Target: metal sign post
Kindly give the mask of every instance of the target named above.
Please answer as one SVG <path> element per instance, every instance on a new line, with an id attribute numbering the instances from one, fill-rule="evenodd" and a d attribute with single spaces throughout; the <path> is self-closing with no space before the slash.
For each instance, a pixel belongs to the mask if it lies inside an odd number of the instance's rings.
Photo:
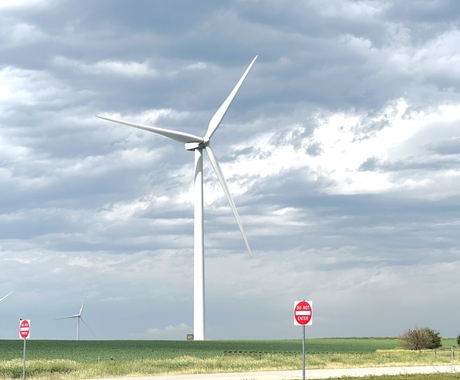
<path id="1" fill-rule="evenodd" d="M 305 325 L 312 325 L 312 316 L 313 312 L 312 307 L 312 302 L 303 300 L 301 301 L 294 301 L 294 324 L 302 326 L 303 335 L 302 344 L 302 380 L 305 380 L 305 366 L 306 362 L 305 343 Z"/>
<path id="2" fill-rule="evenodd" d="M 24 339 L 23 357 L 23 380 L 25 380 L 26 376 L 26 339 Z"/>
<path id="3" fill-rule="evenodd" d="M 19 328 L 19 338 L 24 340 L 23 359 L 23 380 L 25 380 L 26 376 L 26 341 L 30 336 L 30 320 L 26 320 L 20 319 Z"/>
<path id="4" fill-rule="evenodd" d="M 305 368 L 306 364 L 305 347 L 305 325 L 302 326 L 303 333 L 302 350 L 303 359 L 302 364 L 302 380 L 305 380 Z"/>

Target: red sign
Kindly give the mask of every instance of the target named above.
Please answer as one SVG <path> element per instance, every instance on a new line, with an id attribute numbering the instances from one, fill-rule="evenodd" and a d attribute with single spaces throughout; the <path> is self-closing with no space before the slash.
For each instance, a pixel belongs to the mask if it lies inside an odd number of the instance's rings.
<path id="1" fill-rule="evenodd" d="M 30 335 L 30 320 L 20 320 L 19 329 L 19 338 L 24 339 L 28 339 Z"/>
<path id="2" fill-rule="evenodd" d="M 301 301 L 295 301 L 294 304 L 294 324 L 297 325 L 312 325 L 312 316 L 313 312 L 312 307 L 312 302 L 303 300 Z"/>

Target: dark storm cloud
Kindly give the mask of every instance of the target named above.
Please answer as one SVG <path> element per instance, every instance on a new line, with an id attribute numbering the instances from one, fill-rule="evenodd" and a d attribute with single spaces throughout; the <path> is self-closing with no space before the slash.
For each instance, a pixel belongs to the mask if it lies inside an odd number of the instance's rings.
<path id="1" fill-rule="evenodd" d="M 153 68 L 159 55 L 164 59 L 198 60 L 228 66 L 236 63 L 240 66 L 256 53 L 261 55 L 260 62 L 269 64 L 257 69 L 263 73 L 269 92 L 258 103 L 282 99 L 285 103 L 302 100 L 309 102 L 354 103 L 360 99 L 369 101 L 378 94 L 371 94 L 364 88 L 374 84 L 361 83 L 366 75 L 366 59 L 352 52 L 337 39 L 344 35 L 365 35 L 337 24 L 337 17 L 333 17 L 328 21 L 335 24 L 333 29 L 317 17 L 319 9 L 305 5 L 295 5 L 301 9 L 291 10 L 292 6 L 270 4 L 263 12 L 271 10 L 270 15 L 276 14 L 284 25 L 291 24 L 294 16 L 298 24 L 309 26 L 306 31 L 301 29 L 293 33 L 273 29 L 273 25 L 267 25 L 261 20 L 246 19 L 244 8 L 249 7 L 254 11 L 261 7 L 245 4 L 239 13 L 234 7 L 219 4 L 219 11 L 214 11 L 215 6 L 208 5 L 191 12 L 191 14 L 200 13 L 201 17 L 190 17 L 189 6 L 176 8 L 172 13 L 167 4 L 149 5 L 147 10 L 136 6 L 128 12 L 119 10 L 120 4 L 110 5 L 111 11 L 107 14 L 104 3 L 82 8 L 74 3 L 62 3 L 36 15 L 28 15 L 33 23 L 38 23 L 46 35 L 42 42 L 34 43 L 32 48 L 41 49 L 34 56 L 44 56 L 43 65 L 36 68 L 44 68 L 56 57 L 74 57 L 80 62 L 91 65 L 108 58 L 115 60 L 128 57 L 132 60 L 151 62 Z M 147 107 L 152 104 L 163 107 L 164 95 L 170 93 L 170 98 L 180 99 L 187 95 L 183 93 L 184 83 L 175 91 L 170 82 L 161 72 L 165 68 L 166 60 L 160 67 L 160 74 L 153 84 L 139 78 L 140 84 L 131 78 L 124 80 L 122 92 L 112 92 L 119 87 L 112 84 L 109 88 L 101 76 L 91 78 L 79 75 L 72 80 L 72 70 L 54 70 L 57 75 L 67 81 L 77 82 L 80 89 L 91 87 L 110 96 L 105 98 L 116 108 L 123 104 L 128 108 L 134 103 L 139 107 Z M 163 41 L 158 42 L 160 46 L 145 46 L 142 34 L 125 41 L 122 36 L 123 28 L 114 30 L 104 20 L 120 21 L 125 25 L 137 18 L 136 29 L 153 36 L 144 40 L 155 41 L 156 28 L 161 28 Z M 185 16 L 194 23 L 183 23 L 178 30 L 163 29 L 163 23 L 143 22 L 152 13 L 163 20 L 168 19 L 164 14 L 175 15 L 171 18 Z M 235 30 L 247 29 L 252 38 L 241 45 Z M 88 56 L 81 56 L 80 39 L 92 41 L 90 46 L 85 46 Z M 227 93 L 234 82 L 216 75 L 217 82 L 228 82 L 223 94 Z M 38 60 L 28 62 L 25 57 L 19 61 L 11 61 L 28 68 Z M 48 17 L 53 19 L 62 12 L 64 16 L 59 24 L 49 23 Z M 324 85 L 324 76 L 332 77 L 333 89 Z M 64 33 L 68 38 L 64 41 L 57 41 L 52 35 Z M 209 76 L 207 70 L 202 77 L 194 78 L 195 84 Z M 75 44 L 77 52 L 63 50 Z M 350 19 L 349 26 L 362 24 Z M 24 51 L 30 54 L 30 46 L 23 46 Z M 136 53 L 130 53 L 131 46 L 135 46 Z M 6 63 L 11 53 L 6 50 Z M 219 89 L 210 82 L 210 89 Z M 95 35 L 91 38 L 88 34 L 89 29 Z M 108 43 L 110 47 L 110 54 L 106 53 Z M 49 43 L 54 41 L 52 51 Z M 178 33 L 182 38 L 173 38 Z M 220 57 L 220 61 L 215 62 L 215 57 Z M 315 27 L 319 22 L 323 28 Z M 283 58 L 288 60 L 284 65 Z M 181 83 L 178 77 L 176 84 Z M 150 94 L 145 96 L 149 88 Z M 285 70 L 287 63 L 289 71 Z"/>
<path id="2" fill-rule="evenodd" d="M 452 26 L 457 25 L 459 21 L 458 17 L 460 14 L 460 5 L 454 0 L 437 0 L 431 1 L 423 0 L 419 0 L 408 3 L 402 0 L 389 2 L 390 5 L 385 13 L 388 18 L 394 21 L 402 21 L 415 24 L 417 23 L 424 24 L 428 27 L 433 28 L 434 25 L 439 24 L 446 26 Z"/>

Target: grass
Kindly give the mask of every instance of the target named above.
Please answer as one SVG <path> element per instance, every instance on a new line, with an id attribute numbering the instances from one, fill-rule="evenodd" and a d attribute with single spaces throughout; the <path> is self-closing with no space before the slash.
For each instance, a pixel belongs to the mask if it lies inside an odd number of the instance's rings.
<path id="1" fill-rule="evenodd" d="M 459 380 L 459 373 L 437 373 L 435 374 L 426 374 L 420 375 L 416 374 L 396 375 L 370 376 L 362 377 L 347 377 L 343 379 L 350 380 L 408 380 L 449 380 L 454 379 Z"/>
<path id="2" fill-rule="evenodd" d="M 40 380 L 45 379 L 58 380 L 83 379 L 103 377 L 140 376 L 166 374 L 180 374 L 259 371 L 274 370 L 299 370 L 302 362 L 300 340 L 258 341 L 213 341 L 197 342 L 175 341 L 37 341 L 29 340 L 27 344 L 27 379 Z M 443 340 L 444 349 L 417 352 L 398 349 L 398 340 L 393 338 L 311 339 L 306 341 L 307 355 L 307 368 L 335 368 L 389 366 L 441 365 L 452 364 L 449 347 L 454 344 L 454 340 Z M 22 341 L 0 341 L 0 379 L 22 379 Z"/>

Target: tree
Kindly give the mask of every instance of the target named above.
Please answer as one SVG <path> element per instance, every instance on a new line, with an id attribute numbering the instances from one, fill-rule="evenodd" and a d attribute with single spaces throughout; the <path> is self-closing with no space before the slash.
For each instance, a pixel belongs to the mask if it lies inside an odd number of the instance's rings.
<path id="1" fill-rule="evenodd" d="M 415 327 L 417 328 L 405 330 L 400 336 L 399 339 L 402 347 L 414 350 L 429 349 L 435 349 L 442 346 L 441 341 L 440 333 L 439 332 L 426 327 L 421 328 L 419 327 Z"/>
<path id="2" fill-rule="evenodd" d="M 457 343 L 459 347 L 460 345 L 460 333 L 457 337 Z"/>

